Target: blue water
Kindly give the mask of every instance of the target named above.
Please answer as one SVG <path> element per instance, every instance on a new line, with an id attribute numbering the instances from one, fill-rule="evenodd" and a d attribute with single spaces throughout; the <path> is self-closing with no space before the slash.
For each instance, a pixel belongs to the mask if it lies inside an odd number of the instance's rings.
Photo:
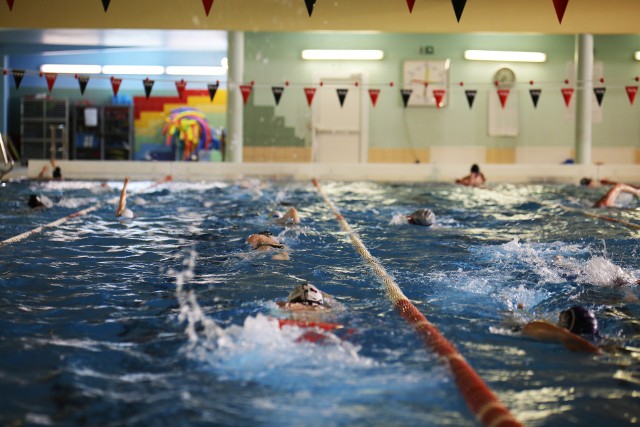
<path id="1" fill-rule="evenodd" d="M 477 426 L 448 370 L 392 307 L 380 282 L 358 253 L 310 182 L 246 182 L 174 182 L 149 188 L 152 182 L 131 182 L 128 202 L 137 217 L 125 223 L 113 218 L 121 183 L 73 182 L 8 182 L 0 187 L 0 241 L 91 206 L 100 206 L 97 210 L 0 248 L 0 420 L 3 425 L 190 426 L 198 425 L 335 426 Z M 638 209 L 592 210 L 588 207 L 604 190 L 557 185 L 497 185 L 485 190 L 442 184 L 323 183 L 323 187 L 375 258 L 389 271 L 405 294 L 456 347 L 518 419 L 530 426 L 625 425 L 640 423 L 640 310 L 638 286 L 630 284 L 612 285 L 617 276 L 631 282 L 640 278 L 638 230 L 558 208 L 557 203 L 640 223 Z M 559 311 L 575 303 L 590 307 L 597 315 L 604 338 L 596 343 L 607 350 L 600 356 L 571 353 L 560 344 L 534 341 L 513 331 L 530 319 L 556 320 Z M 300 328 L 279 328 L 273 319 L 288 316 L 275 305 L 300 281 L 310 281 L 342 303 L 343 309 L 324 315 L 323 320 L 346 325 L 321 343 L 300 342 Z M 288 244 L 291 260 L 280 262 L 250 251 L 244 242 L 249 233 L 270 230 Z M 269 222 L 269 212 L 284 205 L 293 204 L 300 210 L 302 225 L 287 229 Z M 431 228 L 400 224 L 397 217 L 426 206 L 437 214 L 438 224 Z M 25 207 L 30 193 L 47 195 L 55 206 L 39 213 Z M 637 208 L 637 201 L 623 200 L 627 207 Z"/>

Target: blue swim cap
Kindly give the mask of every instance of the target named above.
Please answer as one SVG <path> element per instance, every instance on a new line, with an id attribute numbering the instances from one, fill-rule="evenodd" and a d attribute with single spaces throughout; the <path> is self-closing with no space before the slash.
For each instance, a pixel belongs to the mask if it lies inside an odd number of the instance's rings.
<path id="1" fill-rule="evenodd" d="M 559 316 L 559 325 L 578 335 L 594 336 L 598 336 L 599 333 L 597 320 L 592 312 L 586 308 L 581 306 L 574 306 L 561 312 Z"/>

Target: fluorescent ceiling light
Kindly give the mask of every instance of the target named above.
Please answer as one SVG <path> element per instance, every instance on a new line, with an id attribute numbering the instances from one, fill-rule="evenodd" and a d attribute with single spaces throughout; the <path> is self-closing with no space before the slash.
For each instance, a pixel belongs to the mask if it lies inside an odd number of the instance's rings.
<path id="1" fill-rule="evenodd" d="M 132 75 L 136 74 L 143 75 L 160 75 L 164 73 L 164 66 L 140 66 L 136 65 L 132 66 L 126 65 L 106 65 L 102 67 L 102 74 L 119 75 Z"/>
<path id="2" fill-rule="evenodd" d="M 634 55 L 634 59 L 637 61 L 640 61 L 640 51 L 636 51 Z"/>
<path id="3" fill-rule="evenodd" d="M 40 68 L 40 72 L 46 73 L 69 74 L 100 74 L 102 66 L 98 65 L 92 65 L 70 64 L 43 64 Z"/>
<path id="4" fill-rule="evenodd" d="M 226 69 L 221 66 L 166 66 L 165 73 L 169 75 L 201 76 L 221 76 L 226 74 Z"/>
<path id="5" fill-rule="evenodd" d="M 380 60 L 384 58 L 384 52 L 381 50 L 329 50 L 331 49 L 323 50 L 315 50 L 309 49 L 302 51 L 302 59 L 309 60 Z"/>
<path id="6" fill-rule="evenodd" d="M 464 59 L 468 60 L 491 61 L 516 62 L 546 62 L 546 54 L 541 52 L 529 52 L 507 51 L 468 50 L 467 50 L 464 53 Z"/>

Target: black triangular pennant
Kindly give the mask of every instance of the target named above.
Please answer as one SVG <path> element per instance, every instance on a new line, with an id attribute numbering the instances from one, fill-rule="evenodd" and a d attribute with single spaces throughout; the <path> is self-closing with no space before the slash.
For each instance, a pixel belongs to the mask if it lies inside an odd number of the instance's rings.
<path id="1" fill-rule="evenodd" d="M 210 97 L 211 102 L 213 102 L 215 95 L 219 86 L 219 82 L 214 83 L 216 84 L 209 84 L 207 85 Z"/>
<path id="2" fill-rule="evenodd" d="M 112 0 L 102 0 L 103 7 L 105 12 L 107 12 L 108 8 L 109 8 L 110 2 Z"/>
<path id="3" fill-rule="evenodd" d="M 275 99 L 276 105 L 279 105 L 280 100 L 283 92 L 284 91 L 284 87 L 282 86 L 273 86 L 272 89 L 273 94 Z"/>
<path id="4" fill-rule="evenodd" d="M 25 74 L 25 70 L 12 70 L 12 73 L 13 75 L 16 88 L 18 90 Z"/>
<path id="5" fill-rule="evenodd" d="M 154 84 L 154 80 L 149 80 L 151 79 L 147 78 L 143 81 L 146 96 L 147 100 L 149 98 Z"/>
<path id="6" fill-rule="evenodd" d="M 452 0 L 452 3 L 457 20 L 459 22 L 465 6 L 467 0 Z"/>
<path id="7" fill-rule="evenodd" d="M 477 94 L 477 90 L 465 90 L 465 94 L 468 102 L 469 108 L 472 108 L 475 98 Z"/>
<path id="8" fill-rule="evenodd" d="M 80 87 L 81 95 L 84 95 L 85 90 L 87 85 L 90 78 L 89 76 L 79 75 L 78 78 L 79 85 Z"/>
<path id="9" fill-rule="evenodd" d="M 541 89 L 530 89 L 529 91 L 535 109 L 536 108 L 537 108 L 538 101 L 541 94 Z"/>
<path id="10" fill-rule="evenodd" d="M 306 7 L 309 15 L 310 18 L 313 12 L 316 0 L 305 0 Z"/>
<path id="11" fill-rule="evenodd" d="M 407 107 L 408 103 L 408 101 L 412 93 L 412 89 L 402 89 L 400 90 L 404 105 L 405 109 Z"/>
<path id="12" fill-rule="evenodd" d="M 346 96 L 348 92 L 348 89 L 343 88 L 339 88 L 337 89 L 336 89 L 339 99 L 341 107 L 343 106 Z"/>
<path id="13" fill-rule="evenodd" d="M 597 100 L 599 106 L 603 105 L 602 104 L 602 101 L 606 91 L 606 87 L 595 87 L 593 90 Z"/>

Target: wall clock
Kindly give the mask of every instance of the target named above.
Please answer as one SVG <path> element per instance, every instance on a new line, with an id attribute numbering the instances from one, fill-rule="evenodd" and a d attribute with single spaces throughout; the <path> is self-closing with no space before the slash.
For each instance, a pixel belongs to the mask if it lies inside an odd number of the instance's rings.
<path id="1" fill-rule="evenodd" d="M 494 84 L 497 82 L 499 87 L 504 88 L 511 88 L 515 83 L 516 78 L 515 73 L 511 68 L 507 67 L 503 67 L 498 69 L 495 73 L 493 79 Z"/>
<path id="2" fill-rule="evenodd" d="M 446 91 L 441 106 L 446 106 L 448 98 L 449 68 L 450 60 L 408 60 L 403 62 L 403 88 L 412 90 L 407 106 L 436 106 L 436 101 L 432 91 L 435 89 L 441 89 Z"/>

